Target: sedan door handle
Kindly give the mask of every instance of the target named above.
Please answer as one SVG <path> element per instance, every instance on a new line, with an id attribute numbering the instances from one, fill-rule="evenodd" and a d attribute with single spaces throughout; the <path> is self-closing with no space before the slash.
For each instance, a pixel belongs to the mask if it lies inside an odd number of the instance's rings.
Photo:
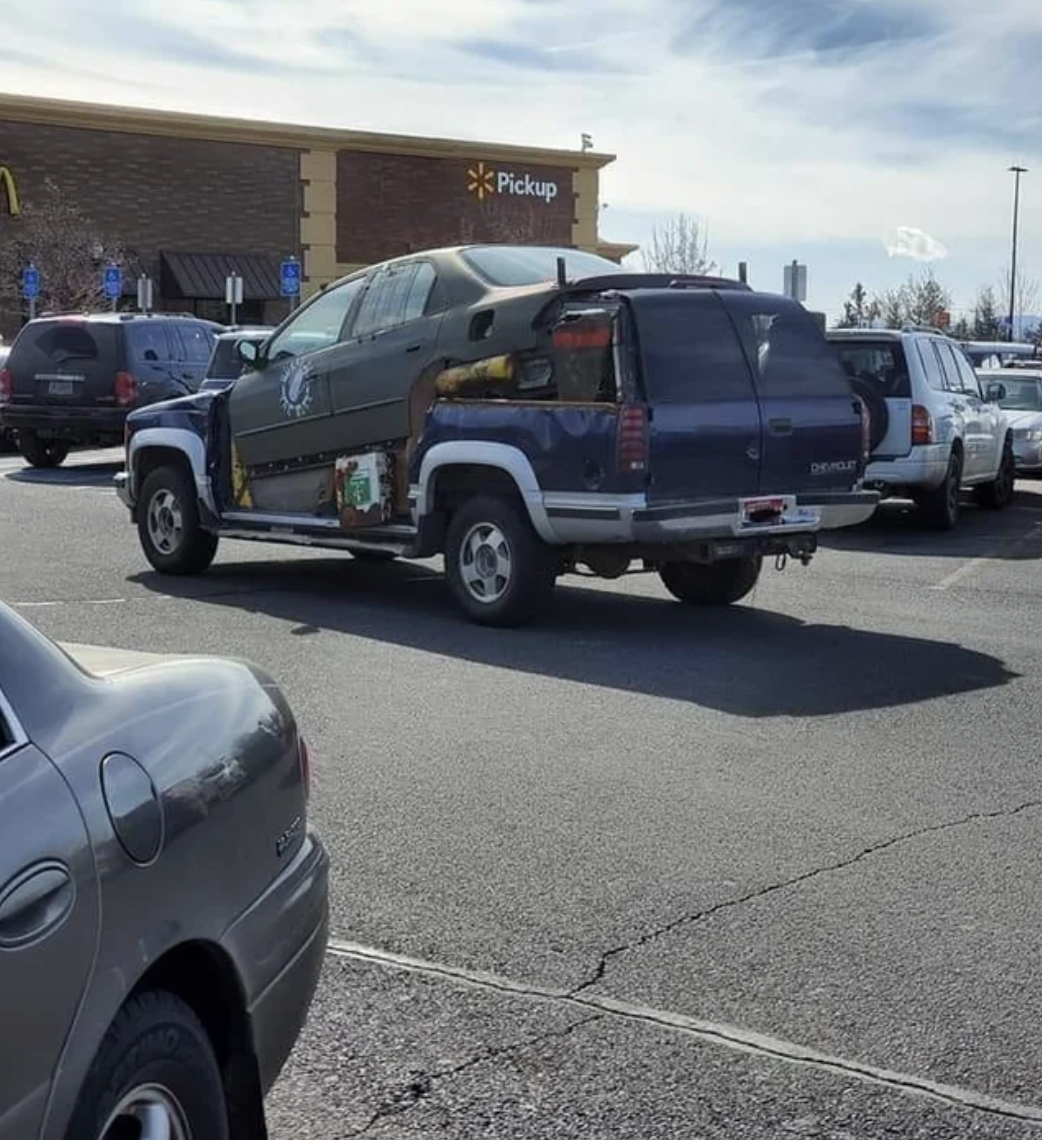
<path id="1" fill-rule="evenodd" d="M 424 342 L 418 342 L 408 346 L 406 349 L 406 353 L 415 353 L 421 350 L 424 346 Z"/>
<path id="2" fill-rule="evenodd" d="M 769 420 L 768 426 L 772 434 L 791 434 L 793 430 L 793 420 L 786 418 L 776 418 Z"/>
<path id="3" fill-rule="evenodd" d="M 0 948 L 14 948 L 36 940 L 42 935 L 60 924 L 71 910 L 75 893 L 71 876 L 65 867 L 55 861 L 39 864 L 24 871 L 6 884 L 0 891 Z"/>

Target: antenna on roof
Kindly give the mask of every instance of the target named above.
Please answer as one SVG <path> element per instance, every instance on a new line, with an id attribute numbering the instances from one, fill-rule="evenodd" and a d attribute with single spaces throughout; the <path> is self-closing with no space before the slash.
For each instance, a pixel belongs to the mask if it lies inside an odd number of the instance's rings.
<path id="1" fill-rule="evenodd" d="M 566 260 L 564 256 L 558 256 L 556 260 L 557 270 L 557 282 L 559 287 L 563 289 L 567 284 Z"/>

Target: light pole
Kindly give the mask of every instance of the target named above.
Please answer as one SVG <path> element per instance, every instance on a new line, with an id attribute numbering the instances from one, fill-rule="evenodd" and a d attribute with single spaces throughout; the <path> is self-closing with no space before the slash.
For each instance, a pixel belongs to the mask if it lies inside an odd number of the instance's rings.
<path id="1" fill-rule="evenodd" d="M 1009 172 L 1015 173 L 1015 187 L 1013 217 L 1009 312 L 1009 338 L 1011 342 L 1015 339 L 1014 332 L 1014 324 L 1016 312 L 1016 283 L 1019 207 L 1020 181 L 1022 174 L 1028 173 L 1027 168 L 1016 165 L 1010 167 Z"/>

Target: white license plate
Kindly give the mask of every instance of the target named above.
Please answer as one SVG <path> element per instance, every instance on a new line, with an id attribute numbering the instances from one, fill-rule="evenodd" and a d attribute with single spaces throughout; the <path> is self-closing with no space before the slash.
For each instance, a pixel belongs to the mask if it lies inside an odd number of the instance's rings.
<path id="1" fill-rule="evenodd" d="M 68 396 L 73 394 L 74 390 L 74 386 L 72 381 L 68 381 L 50 380 L 48 386 L 48 394 L 56 396 Z"/>

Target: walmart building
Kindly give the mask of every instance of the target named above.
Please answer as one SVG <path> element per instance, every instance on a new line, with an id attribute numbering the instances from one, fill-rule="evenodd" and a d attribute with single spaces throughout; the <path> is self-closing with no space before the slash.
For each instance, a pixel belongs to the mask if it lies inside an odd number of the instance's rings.
<path id="1" fill-rule="evenodd" d="M 633 248 L 602 242 L 598 232 L 600 171 L 614 159 L 611 155 L 336 130 L 0 95 L 0 243 L 15 238 L 26 209 L 43 196 L 48 179 L 71 197 L 106 237 L 123 249 L 125 303 L 132 306 L 141 273 L 153 279 L 155 308 L 226 319 L 224 279 L 234 270 L 244 278 L 240 320 L 275 322 L 288 311 L 280 293 L 279 264 L 290 255 L 301 259 L 304 296 L 360 265 L 430 247 L 472 241 L 511 241 L 574 246 L 619 259 Z M 0 301 L 0 334 L 12 335 L 25 313 L 9 281 Z"/>

